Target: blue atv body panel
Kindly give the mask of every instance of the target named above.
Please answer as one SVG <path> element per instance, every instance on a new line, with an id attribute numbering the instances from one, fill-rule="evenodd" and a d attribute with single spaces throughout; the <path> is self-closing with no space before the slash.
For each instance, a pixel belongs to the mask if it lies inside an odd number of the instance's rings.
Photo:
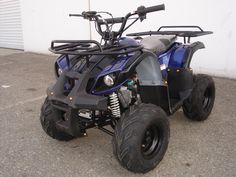
<path id="1" fill-rule="evenodd" d="M 113 63 L 105 68 L 104 69 L 97 77 L 95 82 L 93 86 L 93 87 L 94 88 L 98 80 L 103 77 L 110 74 L 118 72 L 116 73 L 118 73 L 124 70 L 124 68 L 132 55 L 128 55 L 130 56 L 121 56 L 116 59 Z M 98 92 L 97 93 L 94 89 L 92 89 L 91 93 L 97 95 L 110 94 L 119 89 L 127 80 L 124 81 L 118 85 L 109 89 Z"/>
<path id="2" fill-rule="evenodd" d="M 170 68 L 183 68 L 187 53 L 187 48 L 185 48 L 183 44 L 179 43 L 174 43 L 169 50 L 166 51 L 159 56 L 159 62 L 162 67 L 162 65 L 166 66 L 162 69 L 162 72 L 163 76 L 167 76 L 167 69 Z"/>
<path id="3" fill-rule="evenodd" d="M 61 55 L 56 61 L 57 64 L 59 68 L 61 68 L 63 70 L 69 69 L 69 65 L 70 65 L 67 60 L 67 56 L 65 55 Z"/>
<path id="4" fill-rule="evenodd" d="M 182 43 L 174 43 L 168 50 L 162 53 L 157 57 L 157 61 L 159 62 L 161 66 L 164 65 L 166 66 L 162 69 L 162 73 L 163 77 L 167 77 L 167 69 L 170 68 L 183 68 L 184 64 L 185 56 L 187 52 L 187 50 Z M 95 95 L 99 95 L 110 94 L 114 92 L 120 88 L 123 84 L 127 82 L 128 78 L 121 83 L 115 86 L 105 90 L 101 91 L 96 91 L 94 88 L 98 80 L 103 77 L 110 74 L 122 72 L 127 63 L 134 54 L 135 53 L 131 53 L 128 55 L 122 55 L 120 56 L 109 65 L 104 68 L 97 76 L 90 92 Z M 70 68 L 68 60 L 68 57 L 70 60 L 70 56 L 65 55 L 61 55 L 57 60 L 56 62 L 58 66 L 59 67 L 63 70 Z M 133 39 L 124 37 L 120 39 L 119 43 L 123 45 L 135 45 L 139 44 Z"/>

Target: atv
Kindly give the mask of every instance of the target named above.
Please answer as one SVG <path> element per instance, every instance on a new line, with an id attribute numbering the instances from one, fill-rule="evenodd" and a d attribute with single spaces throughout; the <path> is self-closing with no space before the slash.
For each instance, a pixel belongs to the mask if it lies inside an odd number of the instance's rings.
<path id="1" fill-rule="evenodd" d="M 87 129 L 94 127 L 105 132 L 113 137 L 112 142 L 114 154 L 121 165 L 132 172 L 145 173 L 155 168 L 161 161 L 167 149 L 170 135 L 169 116 L 175 113 L 181 107 L 186 117 L 196 121 L 202 121 L 207 119 L 212 110 L 215 97 L 215 87 L 213 79 L 209 76 L 200 74 L 194 75 L 190 65 L 193 54 L 198 50 L 204 48 L 204 44 L 200 42 L 190 42 L 191 38 L 209 34 L 213 32 L 203 30 L 198 26 L 162 26 L 156 31 L 150 31 L 127 34 L 128 38 L 121 35 L 136 22 L 145 20 L 148 13 L 165 10 L 164 4 L 151 7 L 140 6 L 132 13 L 128 13 L 125 17 L 113 18 L 112 14 L 105 12 L 88 11 L 81 14 L 70 14 L 70 16 L 80 17 L 95 22 L 96 31 L 102 36 L 100 43 L 94 40 L 56 40 L 51 43 L 50 51 L 56 54 L 60 54 L 55 63 L 56 83 L 47 89 L 47 98 L 42 106 L 40 119 L 43 130 L 54 139 L 66 141 L 85 136 Z M 119 30 L 113 31 L 114 24 L 120 24 Z M 177 42 L 177 37 L 183 37 L 183 42 Z M 110 18 L 103 18 L 104 14 L 112 16 Z"/>

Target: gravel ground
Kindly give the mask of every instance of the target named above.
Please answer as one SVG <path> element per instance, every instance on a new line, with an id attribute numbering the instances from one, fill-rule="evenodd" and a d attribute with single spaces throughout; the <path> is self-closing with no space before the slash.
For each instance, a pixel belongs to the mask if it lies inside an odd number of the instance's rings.
<path id="1" fill-rule="evenodd" d="M 194 122 L 185 118 L 181 110 L 171 117 L 171 136 L 168 150 L 162 162 L 152 171 L 144 175 L 132 173 L 122 168 L 116 160 L 112 152 L 111 137 L 96 129 L 92 129 L 88 131 L 88 137 L 73 140 L 69 142 L 59 142 L 47 136 L 43 131 L 39 122 L 40 107 L 44 100 L 45 96 L 45 91 L 48 85 L 53 82 L 54 78 L 53 64 L 55 57 L 51 56 L 19 52 L 7 52 L 0 49 L 0 160 L 0 177 L 47 177 L 51 176 L 60 177 L 81 176 L 79 177 L 95 176 L 105 176 L 109 177 L 114 176 L 140 176 L 153 177 L 164 176 L 179 177 L 185 176 L 224 177 L 222 176 L 231 177 L 236 176 L 236 81 L 219 78 L 214 78 L 216 85 L 216 99 L 215 106 L 211 115 L 207 121 L 201 122 Z"/>

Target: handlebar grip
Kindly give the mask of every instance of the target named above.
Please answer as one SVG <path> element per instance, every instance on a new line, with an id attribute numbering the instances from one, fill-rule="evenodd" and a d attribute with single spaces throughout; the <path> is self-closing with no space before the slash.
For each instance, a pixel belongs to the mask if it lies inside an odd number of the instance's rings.
<path id="1" fill-rule="evenodd" d="M 82 14 L 69 14 L 70 18 L 72 16 L 78 17 L 82 17 L 86 19 L 92 18 L 98 13 L 95 11 L 86 11 L 82 12 Z"/>
<path id="2" fill-rule="evenodd" d="M 142 16 L 143 15 L 147 15 L 145 14 L 157 11 L 165 10 L 165 5 L 163 4 L 161 5 L 154 6 L 150 7 L 147 7 L 147 8 L 143 6 L 138 7 L 137 11 L 134 12 Z"/>
<path id="3" fill-rule="evenodd" d="M 144 12 L 145 11 L 147 13 L 158 11 L 165 10 L 165 5 L 163 4 L 155 6 L 145 8 Z"/>
<path id="4" fill-rule="evenodd" d="M 116 18 L 110 18 L 104 19 L 107 23 L 108 24 L 122 23 L 123 23 L 124 19 L 124 17 L 118 17 Z M 102 25 L 106 23 L 102 20 L 100 20 L 99 19 L 98 24 Z"/>
<path id="5" fill-rule="evenodd" d="M 73 16 L 78 17 L 84 17 L 80 14 L 69 14 L 69 17 Z"/>
<path id="6" fill-rule="evenodd" d="M 81 13 L 83 14 L 81 15 L 90 16 L 94 16 L 98 13 L 95 11 L 85 11 Z"/>

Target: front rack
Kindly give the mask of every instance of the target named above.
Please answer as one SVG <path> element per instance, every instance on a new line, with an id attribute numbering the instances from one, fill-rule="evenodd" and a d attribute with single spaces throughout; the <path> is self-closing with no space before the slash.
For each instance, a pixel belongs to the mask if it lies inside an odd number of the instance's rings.
<path id="1" fill-rule="evenodd" d="M 197 37 L 205 35 L 213 34 L 213 32 L 209 31 L 205 31 L 201 28 L 198 26 L 162 26 L 156 31 L 150 31 L 134 33 L 127 34 L 127 36 L 135 36 L 156 35 L 174 35 L 185 38 L 184 39 L 184 43 L 186 43 L 186 38 L 188 38 L 188 43 L 190 43 L 191 36 L 192 37 Z M 169 30 L 161 31 L 164 29 L 179 29 L 181 28 L 188 28 L 197 29 L 195 30 L 188 31 L 186 30 Z"/>
<path id="2" fill-rule="evenodd" d="M 56 54 L 78 55 L 82 56 L 91 55 L 126 55 L 130 53 L 135 52 L 139 50 L 143 49 L 143 47 L 139 45 L 132 45 L 128 46 L 126 45 L 121 46 L 117 45 L 109 46 L 101 46 L 97 41 L 93 40 L 55 40 L 51 42 L 51 47 L 48 49 L 52 52 Z"/>

